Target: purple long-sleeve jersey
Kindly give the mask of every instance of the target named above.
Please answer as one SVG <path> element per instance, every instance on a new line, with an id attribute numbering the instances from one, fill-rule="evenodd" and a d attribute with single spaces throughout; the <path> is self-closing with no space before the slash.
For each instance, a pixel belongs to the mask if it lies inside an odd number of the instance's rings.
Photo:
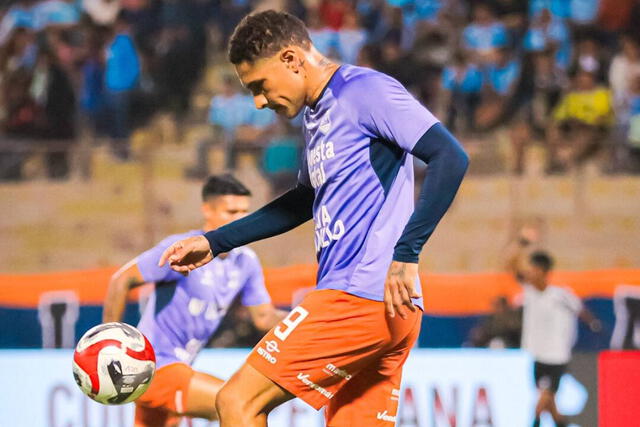
<path id="1" fill-rule="evenodd" d="M 376 71 L 359 67 L 343 65 L 334 74 L 315 105 L 304 110 L 305 155 L 298 182 L 315 189 L 313 209 L 315 228 L 315 245 L 319 265 L 317 289 L 338 289 L 364 298 L 383 301 L 385 277 L 391 262 L 394 248 L 414 209 L 414 177 L 412 156 L 408 155 L 418 141 L 438 120 L 394 79 Z M 416 299 L 415 303 L 422 307 L 422 299 Z"/>

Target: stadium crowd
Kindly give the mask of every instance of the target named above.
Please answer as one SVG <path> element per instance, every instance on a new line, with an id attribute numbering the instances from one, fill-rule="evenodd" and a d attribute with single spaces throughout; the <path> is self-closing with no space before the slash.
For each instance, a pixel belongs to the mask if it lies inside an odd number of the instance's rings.
<path id="1" fill-rule="evenodd" d="M 256 111 L 250 97 L 240 89 L 224 58 L 225 44 L 235 24 L 249 11 L 268 8 L 285 9 L 307 21 L 314 44 L 324 54 L 339 61 L 376 68 L 395 77 L 407 87 L 463 140 L 471 154 L 486 151 L 500 131 L 508 135 L 506 170 L 518 174 L 526 172 L 529 149 L 538 145 L 545 154 L 545 173 L 564 173 L 592 161 L 605 173 L 640 172 L 640 50 L 638 29 L 632 26 L 640 17 L 640 2 L 633 0 L 298 0 L 18 0 L 0 9 L 0 117 L 4 142 L 0 146 L 0 179 L 21 180 L 23 164 L 32 152 L 44 149 L 47 177 L 61 179 L 69 176 L 69 153 L 85 130 L 108 138 L 113 156 L 125 162 L 131 158 L 130 133 L 158 111 L 165 110 L 179 123 L 190 113 L 192 96 L 207 67 L 221 68 L 219 89 L 211 101 L 208 119 L 213 129 L 212 138 L 197 143 L 195 164 L 186 171 L 191 176 L 205 176 L 209 171 L 207 152 L 212 145 L 222 144 L 227 152 L 226 166 L 233 169 L 237 152 L 248 151 L 260 159 L 263 171 L 277 184 L 279 176 L 289 177 L 296 169 L 301 144 L 295 119 L 292 123 L 279 119 L 270 111 Z"/>

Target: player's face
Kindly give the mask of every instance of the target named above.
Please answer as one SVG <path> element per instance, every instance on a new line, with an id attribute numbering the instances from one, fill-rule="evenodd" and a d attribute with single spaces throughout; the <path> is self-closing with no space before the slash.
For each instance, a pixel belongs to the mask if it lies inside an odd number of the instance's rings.
<path id="1" fill-rule="evenodd" d="M 215 229 L 246 216 L 249 210 L 250 200 L 249 196 L 228 195 L 224 195 L 211 198 L 202 204 L 202 211 L 205 221 L 207 230 Z"/>
<path id="2" fill-rule="evenodd" d="M 528 261 L 525 266 L 523 273 L 527 282 L 536 285 L 542 284 L 546 283 L 546 279 L 547 273 L 541 268 Z"/>
<path id="3" fill-rule="evenodd" d="M 303 68 L 302 51 L 296 47 L 284 49 L 273 57 L 259 59 L 252 63 L 246 62 L 236 65 L 236 71 L 242 83 L 253 95 L 255 104 L 257 109 L 269 108 L 281 115 L 291 118 L 295 117 L 304 106 L 306 94 L 306 81 Z"/>

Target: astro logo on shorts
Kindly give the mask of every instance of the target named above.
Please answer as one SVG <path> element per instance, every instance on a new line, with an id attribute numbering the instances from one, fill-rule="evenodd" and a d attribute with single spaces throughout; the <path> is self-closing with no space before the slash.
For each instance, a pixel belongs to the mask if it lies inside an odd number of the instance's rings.
<path id="1" fill-rule="evenodd" d="M 278 349 L 278 345 L 276 341 L 275 340 L 265 341 L 267 351 L 272 353 L 274 352 L 278 353 L 281 351 Z"/>
<path id="2" fill-rule="evenodd" d="M 271 353 L 279 353 L 280 351 L 278 348 L 277 342 L 273 340 L 265 341 L 266 350 L 261 347 L 257 347 L 257 353 L 270 363 L 273 364 L 277 363 L 277 359 Z"/>

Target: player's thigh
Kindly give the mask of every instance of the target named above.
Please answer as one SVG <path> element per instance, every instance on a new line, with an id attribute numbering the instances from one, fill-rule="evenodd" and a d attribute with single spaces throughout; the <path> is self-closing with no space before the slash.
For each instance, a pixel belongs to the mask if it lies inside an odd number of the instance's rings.
<path id="1" fill-rule="evenodd" d="M 240 412 L 249 417 L 253 417 L 263 414 L 267 414 L 273 409 L 281 404 L 293 399 L 295 396 L 278 385 L 249 364 L 245 363 L 241 367 L 223 386 L 218 394 L 216 405 L 223 418 L 225 413 L 236 414 Z"/>
<path id="2" fill-rule="evenodd" d="M 374 426 L 393 426 L 395 422 L 398 408 L 398 402 L 401 383 L 401 371 L 394 375 L 390 376 L 380 374 L 376 369 L 362 371 L 345 385 L 328 404 L 325 414 L 327 427 Z"/>
<path id="3" fill-rule="evenodd" d="M 201 372 L 195 371 L 189 383 L 184 403 L 184 415 L 191 417 L 203 418 L 212 420 L 217 418 L 217 413 L 215 407 L 215 400 L 218 392 L 223 385 L 224 381 L 211 375 Z"/>
<path id="4" fill-rule="evenodd" d="M 398 408 L 403 368 L 410 351 L 419 335 L 422 311 L 410 314 L 408 319 L 401 320 L 399 316 L 394 320 L 394 324 L 390 325 L 397 340 L 380 358 L 351 378 L 329 403 L 326 412 L 327 426 L 331 427 L 364 426 L 392 426 L 395 422 Z"/>

